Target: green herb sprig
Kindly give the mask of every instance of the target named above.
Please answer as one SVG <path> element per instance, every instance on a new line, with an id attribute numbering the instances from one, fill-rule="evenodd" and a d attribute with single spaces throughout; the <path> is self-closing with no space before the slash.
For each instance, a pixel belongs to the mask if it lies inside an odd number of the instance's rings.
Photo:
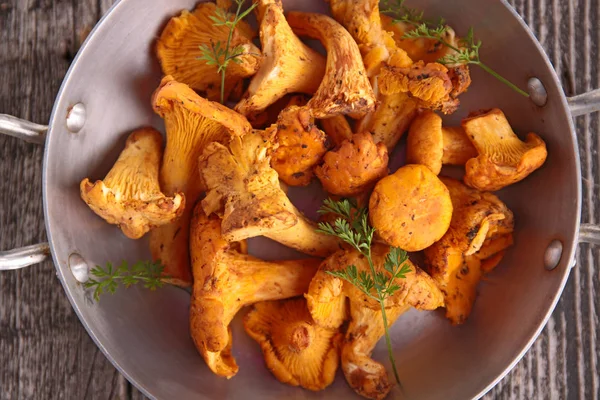
<path id="1" fill-rule="evenodd" d="M 432 21 L 424 19 L 424 11 L 414 8 L 410 8 L 405 5 L 405 0 L 382 0 L 381 3 L 380 13 L 388 15 L 394 18 L 394 23 L 401 22 L 405 22 L 414 25 L 419 25 L 426 22 L 429 25 L 444 25 L 446 19 L 440 18 L 436 21 Z"/>
<path id="2" fill-rule="evenodd" d="M 100 297 L 104 293 L 114 294 L 120 284 L 129 287 L 139 283 L 143 283 L 145 288 L 152 290 L 162 287 L 166 283 L 162 280 L 166 277 L 162 275 L 164 268 L 160 261 L 155 262 L 151 261 L 139 261 L 130 266 L 127 261 L 123 261 L 120 265 L 116 267 L 110 262 L 107 263 L 105 269 L 98 265 L 90 271 L 94 278 L 90 278 L 83 286 L 87 288 L 94 288 L 93 298 L 98 302 Z"/>
<path id="3" fill-rule="evenodd" d="M 405 0 L 384 0 L 382 6 L 381 12 L 394 18 L 394 23 L 403 22 L 411 24 L 416 28 L 405 33 L 402 38 L 411 39 L 416 39 L 421 38 L 432 39 L 453 50 L 455 53 L 447 55 L 437 60 L 439 63 L 447 65 L 466 65 L 470 64 L 477 65 L 485 71 L 523 96 L 529 97 L 529 94 L 504 77 L 481 61 L 479 53 L 482 44 L 481 40 L 475 40 L 473 27 L 469 29 L 467 36 L 459 40 L 458 46 L 453 45 L 446 40 L 446 34 L 449 28 L 441 18 L 437 23 L 433 23 L 424 19 L 423 12 L 418 10 L 409 8 L 404 5 Z"/>
<path id="4" fill-rule="evenodd" d="M 396 381 L 400 385 L 400 380 L 393 354 L 385 305 L 385 300 L 399 290 L 400 286 L 396 283 L 396 279 L 404 279 L 411 270 L 407 264 L 408 256 L 406 252 L 397 247 L 392 247 L 386 257 L 383 265 L 385 272 L 376 269 L 372 258 L 371 250 L 375 229 L 368 224 L 368 210 L 364 208 L 357 208 L 355 204 L 346 199 L 339 201 L 327 199 L 318 212 L 322 214 L 332 213 L 338 216 L 333 225 L 326 222 L 319 223 L 317 231 L 329 235 L 337 237 L 350 245 L 367 259 L 370 271 L 358 271 L 356 265 L 348 265 L 345 270 L 335 271 L 326 271 L 331 275 L 347 281 L 356 287 L 368 297 L 379 303 L 381 310 L 389 359 L 391 363 Z"/>
<path id="5" fill-rule="evenodd" d="M 224 44 L 219 41 L 215 43 L 211 41 L 210 45 L 206 44 L 201 45 L 200 48 L 202 55 L 198 58 L 205 61 L 209 65 L 213 65 L 217 66 L 217 71 L 221 76 L 221 83 L 220 102 L 223 104 L 225 100 L 225 77 L 227 68 L 232 61 L 238 64 L 242 63 L 240 56 L 246 54 L 244 46 L 239 45 L 232 48 L 231 43 L 236 25 L 252 11 L 258 5 L 255 2 L 244 11 L 241 10 L 246 0 L 235 0 L 237 7 L 234 15 L 221 8 L 217 8 L 214 15 L 209 17 L 212 21 L 214 26 L 225 26 L 229 28 L 227 42 Z"/>

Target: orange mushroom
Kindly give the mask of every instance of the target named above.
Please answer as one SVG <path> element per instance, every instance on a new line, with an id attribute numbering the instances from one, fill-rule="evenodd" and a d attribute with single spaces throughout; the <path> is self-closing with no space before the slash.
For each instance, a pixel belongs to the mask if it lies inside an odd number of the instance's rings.
<path id="1" fill-rule="evenodd" d="M 376 182 L 388 173 L 388 154 L 387 149 L 383 143 L 375 144 L 372 135 L 368 132 L 353 135 L 351 140 L 344 141 L 340 147 L 326 153 L 323 159 L 323 164 L 314 169 L 325 190 L 329 193 L 342 196 L 353 197 L 373 187 Z"/>
<path id="2" fill-rule="evenodd" d="M 272 155 L 271 160 L 271 165 L 278 174 L 280 179 L 288 185 L 293 186 L 305 186 L 310 183 L 314 175 L 314 168 L 322 159 L 329 147 L 327 135 L 317 127 L 309 109 L 292 105 L 283 110 L 279 115 L 276 125 L 271 128 L 276 130 L 276 139 L 279 145 Z"/>
<path id="3" fill-rule="evenodd" d="M 273 0 L 258 0 L 258 12 L 260 23 L 260 37 L 264 55 L 264 59 L 257 73 L 253 78 L 244 97 L 235 107 L 236 111 L 248 115 L 262 111 L 288 93 L 300 93 L 313 94 L 318 88 L 325 73 L 325 60 L 321 55 L 304 44 L 293 32 L 284 15 L 281 2 Z"/>
<path id="4" fill-rule="evenodd" d="M 407 154 L 406 159 L 408 163 L 425 165 L 436 175 L 440 173 L 443 164 L 463 165 L 471 158 L 476 156 L 477 152 L 461 127 L 443 127 L 441 117 L 429 110 L 423 110 L 413 121 L 410 127 L 407 140 Z"/>
<path id="5" fill-rule="evenodd" d="M 297 34 L 320 40 L 327 50 L 327 59 L 325 75 L 314 95 L 307 105 L 315 118 L 323 119 L 338 114 L 348 115 L 357 119 L 375 108 L 375 96 L 367 75 L 357 44 L 349 33 L 341 25 L 331 18 L 322 14 L 295 12 L 290 12 L 287 16 L 288 22 Z"/>
<path id="6" fill-rule="evenodd" d="M 228 147 L 216 142 L 207 146 L 200 160 L 200 169 L 202 178 L 207 186 L 207 196 L 201 201 L 205 211 L 209 214 L 216 213 L 223 218 L 222 225 L 222 233 L 226 240 L 235 241 L 262 235 L 307 254 L 324 257 L 340 248 L 337 238 L 316 231 L 316 224 L 309 220 L 294 206 L 281 188 L 277 174 L 270 165 L 270 154 L 276 146 L 273 130 L 251 132 L 241 138 L 234 138 Z"/>
<path id="7" fill-rule="evenodd" d="M 536 133 L 529 133 L 525 142 L 521 141 L 512 129 L 503 112 L 499 108 L 484 110 L 472 114 L 462 122 L 462 126 L 478 153 L 477 157 L 470 160 L 466 163 L 466 173 L 463 182 L 474 188 L 487 191 L 495 191 L 522 180 L 534 171 L 542 166 L 546 159 L 547 153 L 545 142 Z"/>
<path id="8" fill-rule="evenodd" d="M 234 137 L 242 136 L 253 129 L 245 118 L 232 110 L 220 104 L 206 100 L 198 95 L 187 85 L 177 82 L 170 75 L 161 80 L 160 86 L 154 93 L 152 99 L 153 109 L 165 120 L 166 134 L 166 143 L 160 173 L 160 183 L 165 194 L 171 196 L 175 193 L 184 193 L 187 199 L 185 210 L 179 219 L 153 230 L 150 235 L 150 248 L 153 259 L 160 260 L 165 267 L 163 272 L 171 277 L 170 282 L 182 286 L 190 286 L 192 282 L 191 268 L 189 262 L 189 222 L 194 204 L 205 189 L 198 172 L 198 157 L 210 142 L 228 143 Z"/>
<path id="9" fill-rule="evenodd" d="M 91 183 L 87 177 L 80 184 L 81 197 L 91 209 L 109 223 L 118 225 L 125 235 L 133 239 L 138 239 L 150 230 L 158 226 L 170 223 L 180 216 L 185 207 L 185 197 L 183 193 L 176 193 L 171 197 L 165 196 L 161 191 L 159 185 L 159 167 L 162 156 L 162 135 L 153 128 L 143 128 L 135 131 L 128 137 L 125 147 L 114 165 L 104 179 Z"/>
<path id="10" fill-rule="evenodd" d="M 264 261 L 237 251 L 235 243 L 228 242 L 221 236 L 221 220 L 215 216 L 207 217 L 199 203 L 195 208 L 191 224 L 190 247 L 194 278 L 194 283 L 190 308 L 190 333 L 196 347 L 211 370 L 217 375 L 230 378 L 238 372 L 238 366 L 231 354 L 232 338 L 229 324 L 238 311 L 243 307 L 261 301 L 282 299 L 300 295 L 307 290 L 309 283 L 321 260 L 308 258 L 297 260 L 275 261 Z"/>
<path id="11" fill-rule="evenodd" d="M 443 237 L 424 251 L 427 270 L 444 294 L 446 306 L 446 317 L 454 324 L 460 324 L 466 321 L 471 311 L 476 295 L 476 288 L 484 273 L 492 270 L 501 260 L 504 250 L 512 244 L 512 232 L 514 228 L 514 220 L 512 212 L 493 194 L 469 188 L 459 181 L 450 178 L 442 177 L 442 181 L 449 191 L 454 210 L 450 227 Z"/>
<path id="12" fill-rule="evenodd" d="M 402 166 L 395 173 L 380 180 L 375 187 L 369 201 L 369 218 L 381 240 L 390 245 L 402 248 L 407 251 L 420 251 L 430 246 L 441 238 L 447 231 L 451 221 L 453 208 L 451 199 L 447 188 L 428 168 L 422 165 L 415 164 Z"/>
<path id="13" fill-rule="evenodd" d="M 349 265 L 355 266 L 357 274 L 371 274 L 371 270 L 366 258 L 353 249 L 337 251 L 324 261 L 312 280 L 305 296 L 311 316 L 317 324 L 332 329 L 339 327 L 345 320 L 350 319 L 342 346 L 341 361 L 342 369 L 348 383 L 356 393 L 371 399 L 383 399 L 392 388 L 384 366 L 370 357 L 377 342 L 384 334 L 380 304 L 363 293 L 358 287 L 330 273 L 346 270 Z M 384 303 L 389 327 L 405 311 L 412 307 L 421 310 L 433 310 L 443 305 L 443 296 L 433 280 L 417 266 L 406 259 L 405 263 L 410 270 L 403 279 L 394 279 L 399 288 L 392 296 L 387 298 Z M 374 268 L 377 273 L 389 274 L 382 266 L 390 250 L 389 246 L 376 244 L 371 249 Z"/>
<path id="14" fill-rule="evenodd" d="M 156 51 L 164 74 L 173 76 L 177 80 L 206 95 L 208 99 L 215 101 L 220 100 L 221 76 L 217 71 L 217 66 L 209 64 L 202 57 L 201 46 L 210 46 L 216 42 L 226 43 L 228 38 L 229 30 L 228 26 L 215 24 L 211 19 L 220 8 L 211 2 L 201 2 L 192 13 L 185 10 L 178 16 L 171 19 L 163 30 L 156 44 Z M 236 58 L 235 62 L 231 62 L 226 70 L 225 83 L 225 98 L 227 99 L 232 90 L 237 89 L 244 78 L 251 77 L 258 71 L 261 59 L 261 52 L 252 42 L 252 38 L 256 34 L 245 21 L 240 21 L 234 30 L 231 40 L 231 48 L 242 46 L 243 50 L 242 55 Z"/>
<path id="15" fill-rule="evenodd" d="M 336 115 L 329 118 L 323 119 L 318 121 L 322 129 L 335 146 L 338 147 L 346 140 L 351 140 L 353 133 L 349 123 L 345 116 L 341 115 Z"/>
<path id="16" fill-rule="evenodd" d="M 342 336 L 338 329 L 329 329 L 314 323 L 307 308 L 305 299 L 300 298 L 281 301 L 269 301 L 255 304 L 251 310 L 244 319 L 244 327 L 249 336 L 260 344 L 267 367 L 279 381 L 294 386 L 298 386 L 315 391 L 323 390 L 334 381 L 339 362 L 340 347 Z"/>

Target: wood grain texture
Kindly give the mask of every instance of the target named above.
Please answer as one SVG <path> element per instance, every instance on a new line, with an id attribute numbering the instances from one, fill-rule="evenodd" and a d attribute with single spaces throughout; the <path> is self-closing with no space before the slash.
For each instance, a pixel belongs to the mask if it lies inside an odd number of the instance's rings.
<path id="1" fill-rule="evenodd" d="M 16 272 L 0 273 L 0 399 L 144 399 L 143 395 L 129 385 L 96 348 L 73 312 L 56 277 L 51 262 Z M 0 0 L 0 111 L 42 123 L 48 120 L 54 98 L 71 60 L 88 32 L 113 1 L 108 0 Z M 600 300 L 596 296 L 600 282 L 598 264 L 600 249 L 582 245 L 565 291 L 549 323 L 525 357 L 503 381 L 487 395 L 484 399 L 591 399 L 600 397 L 599 348 L 596 337 L 600 327 L 598 313 Z M 598 0 L 512 0 L 511 4 L 532 28 L 546 50 L 563 84 L 567 95 L 577 94 L 600 86 L 600 6 Z M 0 137 L 0 250 L 45 240 L 41 196 L 41 148 L 6 137 Z M 600 112 L 576 119 L 583 177 L 583 222 L 600 223 Z"/>
<path id="2" fill-rule="evenodd" d="M 502 382 L 487 395 L 485 399 L 594 399 L 600 396 L 598 364 L 599 350 L 596 337 L 600 326 L 598 319 L 600 300 L 597 296 L 600 283 L 598 265 L 600 258 L 600 248 L 582 244 L 577 257 L 577 265 L 572 271 L 564 293 L 548 324 L 525 357 Z M 600 31 L 598 23 L 600 19 L 600 6 L 597 0 L 516 0 L 511 3 L 532 29 L 542 44 L 560 77 L 567 96 L 578 94 L 600 87 Z M 598 153 L 600 146 L 600 113 L 585 116 L 578 117 L 575 122 L 579 143 L 583 180 L 583 201 L 582 222 L 600 223 L 600 159 Z"/>
<path id="3" fill-rule="evenodd" d="M 0 273 L 0 399 L 128 399 L 128 384 L 97 349 L 77 319 L 56 276 L 51 261 L 19 271 Z M 0 111 L 41 123 L 48 122 L 53 102 L 63 77 L 82 39 L 106 9 L 104 4 L 95 0 L 77 1 L 15 1 L 0 2 Z M 0 248 L 5 249 L 45 241 L 41 194 L 42 148 L 10 138 L 1 136 L 0 147 Z"/>

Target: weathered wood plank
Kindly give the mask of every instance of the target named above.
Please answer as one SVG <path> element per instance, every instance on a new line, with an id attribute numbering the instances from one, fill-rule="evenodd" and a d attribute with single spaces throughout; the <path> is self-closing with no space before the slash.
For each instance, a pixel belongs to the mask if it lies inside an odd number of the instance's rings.
<path id="1" fill-rule="evenodd" d="M 74 314 L 58 280 L 51 262 L 46 262 L 41 265 L 15 272 L 0 273 L 0 399 L 124 399 L 128 397 L 127 384 L 94 345 Z M 79 44 L 79 38 L 85 30 L 91 28 L 103 10 L 94 0 L 78 1 L 12 1 L 0 3 L 0 111 L 42 123 L 47 123 L 58 87 Z M 5 249 L 45 241 L 41 194 L 41 182 L 42 148 L 2 136 L 0 140 L 0 169 L 2 176 L 0 183 L 0 248 Z"/>
<path id="2" fill-rule="evenodd" d="M 143 399 L 144 395 L 128 385 L 98 351 L 78 322 L 68 303 L 49 263 L 30 269 L 0 276 L 0 398 L 96 398 Z M 95 22 L 112 4 L 113 0 L 57 1 L 43 0 L 29 1 L 0 1 L 0 68 L 5 75 L 0 81 L 0 110 L 39 122 L 46 121 L 60 81 L 79 45 Z M 485 399 L 589 399 L 599 397 L 598 348 L 596 341 L 599 326 L 597 289 L 600 282 L 597 267 L 600 251 L 589 246 L 582 246 L 574 269 L 563 296 L 547 326 L 530 351 L 508 376 Z M 598 0 L 512 0 L 512 4 L 532 28 L 546 50 L 562 82 L 568 96 L 600 86 L 600 27 L 600 8 Z M 0 248 L 4 249 L 44 240 L 40 193 L 41 149 L 15 140 L 0 137 L 0 170 L 4 174 L 0 184 Z M 580 147 L 583 178 L 583 222 L 600 223 L 600 115 L 579 117 L 576 122 Z"/>
<path id="3" fill-rule="evenodd" d="M 598 307 L 597 290 L 599 283 L 597 267 L 600 254 L 598 249 L 585 245 L 579 251 L 577 267 L 573 270 L 565 291 L 548 325 L 530 351 L 515 368 L 486 398 L 515 399 L 547 398 L 556 399 L 582 399 L 599 398 L 598 351 L 596 339 L 599 326 L 597 311 Z M 599 56 L 600 30 L 597 22 L 600 15 L 598 1 L 584 0 L 573 1 L 563 0 L 523 1 L 511 2 L 532 28 L 546 50 L 563 84 L 567 95 L 578 94 L 600 86 Z M 598 154 L 600 133 L 599 121 L 600 115 L 596 114 L 577 118 L 576 125 L 580 148 L 583 179 L 583 203 L 582 222 L 596 223 L 600 221 L 599 206 L 600 195 Z"/>

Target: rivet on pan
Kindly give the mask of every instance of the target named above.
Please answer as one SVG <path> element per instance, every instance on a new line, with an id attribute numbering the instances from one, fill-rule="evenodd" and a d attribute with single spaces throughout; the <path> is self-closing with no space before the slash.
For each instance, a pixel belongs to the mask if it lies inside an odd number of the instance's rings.
<path id="1" fill-rule="evenodd" d="M 66 121 L 67 129 L 72 133 L 78 133 L 82 129 L 85 124 L 86 120 L 86 111 L 85 106 L 81 103 L 77 103 L 70 108 L 67 113 Z"/>
<path id="2" fill-rule="evenodd" d="M 537 77 L 533 77 L 528 80 L 528 90 L 530 97 L 534 104 L 541 107 L 545 105 L 547 102 L 548 95 L 544 85 L 543 84 L 540 79 L 536 78 Z"/>
<path id="3" fill-rule="evenodd" d="M 547 270 L 552 270 L 557 267 L 560 261 L 562 254 L 563 249 L 563 245 L 561 241 L 554 239 L 548 246 L 545 252 L 544 259 L 544 265 Z"/>
<path id="4" fill-rule="evenodd" d="M 73 275 L 78 282 L 83 283 L 87 282 L 89 278 L 89 267 L 87 263 L 83 257 L 77 253 L 72 253 L 69 257 L 68 261 L 69 267 Z"/>

